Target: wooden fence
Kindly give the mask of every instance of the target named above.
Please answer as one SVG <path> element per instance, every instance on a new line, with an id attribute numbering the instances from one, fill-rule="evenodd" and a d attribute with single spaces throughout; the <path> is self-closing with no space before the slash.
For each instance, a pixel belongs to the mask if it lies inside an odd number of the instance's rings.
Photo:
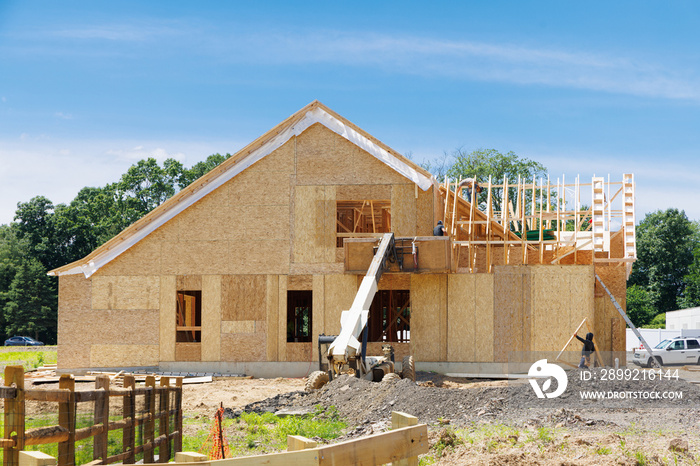
<path id="1" fill-rule="evenodd" d="M 75 465 L 75 442 L 93 437 L 93 460 L 90 465 L 118 463 L 134 464 L 136 455 L 143 453 L 143 463 L 154 463 L 156 447 L 158 450 L 158 462 L 165 463 L 173 457 L 174 453 L 182 450 L 182 378 L 175 378 L 175 386 L 171 386 L 169 377 L 161 377 L 159 387 L 154 376 L 146 376 L 145 387 L 136 387 L 134 376 L 123 376 L 123 387 L 110 387 L 110 378 L 105 375 L 96 376 L 95 390 L 75 391 L 75 381 L 73 375 L 61 375 L 58 389 L 50 390 L 24 389 L 24 371 L 22 366 L 7 366 L 4 375 L 4 386 L 0 388 L 0 398 L 4 398 L 4 434 L 0 442 L 3 452 L 3 466 L 19 466 L 19 454 L 25 446 L 58 443 L 57 465 L 62 466 Z M 54 402 L 58 404 L 58 425 L 25 429 L 25 401 Z M 94 402 L 94 415 L 90 426 L 76 429 L 76 419 L 79 403 Z M 122 430 L 122 453 L 108 456 L 108 441 L 109 431 Z M 110 421 L 110 401 L 112 397 L 122 397 L 122 419 Z M 143 408 L 137 415 L 137 397 L 143 397 Z M 143 440 L 137 446 L 136 431 L 140 425 Z"/>
<path id="2" fill-rule="evenodd" d="M 180 452 L 175 455 L 175 462 L 182 466 L 286 466 L 290 465 L 301 466 L 374 466 L 391 463 L 395 466 L 418 466 L 418 455 L 429 452 L 427 424 L 419 424 L 416 417 L 400 412 L 392 412 L 392 430 L 366 437 L 335 444 L 317 446 L 315 441 L 299 436 L 288 436 L 288 450 L 284 452 L 262 455 L 216 460 L 211 461 L 204 455 L 198 453 Z M 24 452 L 20 466 L 56 466 L 56 460 L 52 457 L 34 452 Z M 168 466 L 162 463 L 152 466 Z"/>

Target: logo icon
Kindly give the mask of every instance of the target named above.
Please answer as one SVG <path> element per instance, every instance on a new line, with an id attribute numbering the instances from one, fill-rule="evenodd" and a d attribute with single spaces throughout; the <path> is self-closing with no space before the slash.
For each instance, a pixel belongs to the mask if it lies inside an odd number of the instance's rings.
<path id="1" fill-rule="evenodd" d="M 538 398 L 555 398 L 561 395 L 566 389 L 568 382 L 568 378 L 565 371 L 556 364 L 549 364 L 545 358 L 537 361 L 529 368 L 528 375 L 530 377 L 529 381 L 534 391 Z M 552 392 L 546 392 L 551 388 L 552 377 L 557 381 L 557 388 Z M 541 387 L 536 379 L 546 379 Z"/>

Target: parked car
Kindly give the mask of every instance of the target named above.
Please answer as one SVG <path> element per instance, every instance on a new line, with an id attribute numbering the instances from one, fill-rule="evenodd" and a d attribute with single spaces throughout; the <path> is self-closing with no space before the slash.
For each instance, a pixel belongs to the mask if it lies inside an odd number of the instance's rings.
<path id="1" fill-rule="evenodd" d="M 45 343 L 32 339 L 34 338 L 23 336 L 14 336 L 4 341 L 4 346 L 43 346 Z"/>
<path id="2" fill-rule="evenodd" d="M 676 337 L 676 338 L 664 340 L 652 349 L 652 353 L 661 365 L 668 365 L 679 364 L 683 365 L 692 364 L 700 364 L 700 347 L 699 338 L 695 337 Z M 651 358 L 646 350 L 639 348 L 634 350 L 633 362 L 640 366 L 651 367 Z"/>

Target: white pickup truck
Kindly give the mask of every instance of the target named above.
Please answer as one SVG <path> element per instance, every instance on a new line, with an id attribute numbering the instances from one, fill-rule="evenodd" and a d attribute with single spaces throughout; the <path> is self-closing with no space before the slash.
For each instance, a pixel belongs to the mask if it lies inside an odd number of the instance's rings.
<path id="1" fill-rule="evenodd" d="M 700 338 L 696 337 L 676 337 L 676 338 L 664 340 L 657 345 L 652 349 L 652 353 L 660 365 L 679 365 L 700 364 Z M 642 348 L 634 350 L 633 362 L 640 366 L 651 367 L 651 358 L 647 352 Z"/>

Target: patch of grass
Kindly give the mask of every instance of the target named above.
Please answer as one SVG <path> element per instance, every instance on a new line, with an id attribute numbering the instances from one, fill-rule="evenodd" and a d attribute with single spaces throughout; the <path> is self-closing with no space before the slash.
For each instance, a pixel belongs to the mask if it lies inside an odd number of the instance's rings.
<path id="1" fill-rule="evenodd" d="M 650 463 L 649 462 L 649 461 L 645 454 L 645 453 L 640 450 L 637 450 L 634 455 L 638 466 L 644 466 Z"/>
<path id="2" fill-rule="evenodd" d="M 606 446 L 601 446 L 595 449 L 595 453 L 598 455 L 608 455 L 612 453 L 612 449 L 610 447 Z"/>
<path id="3" fill-rule="evenodd" d="M 544 443 L 551 443 L 553 440 L 553 434 L 552 430 L 545 427 L 541 427 L 537 429 L 537 440 L 538 440 Z"/>
<path id="4" fill-rule="evenodd" d="M 314 412 L 303 416 L 289 416 L 280 418 L 271 413 L 258 414 L 254 413 L 242 413 L 240 417 L 230 423 L 232 432 L 226 432 L 232 456 L 238 456 L 264 453 L 276 450 L 286 450 L 288 435 L 297 435 L 309 438 L 317 437 L 326 440 L 331 440 L 340 436 L 347 425 L 340 417 L 336 408 L 332 406 L 328 409 L 318 406 Z"/>
<path id="5" fill-rule="evenodd" d="M 55 364 L 57 361 L 57 353 L 56 349 L 48 349 L 40 351 L 30 350 L 20 350 L 4 351 L 0 352 L 0 366 L 17 365 L 24 365 L 25 371 L 37 368 L 45 364 Z"/>

